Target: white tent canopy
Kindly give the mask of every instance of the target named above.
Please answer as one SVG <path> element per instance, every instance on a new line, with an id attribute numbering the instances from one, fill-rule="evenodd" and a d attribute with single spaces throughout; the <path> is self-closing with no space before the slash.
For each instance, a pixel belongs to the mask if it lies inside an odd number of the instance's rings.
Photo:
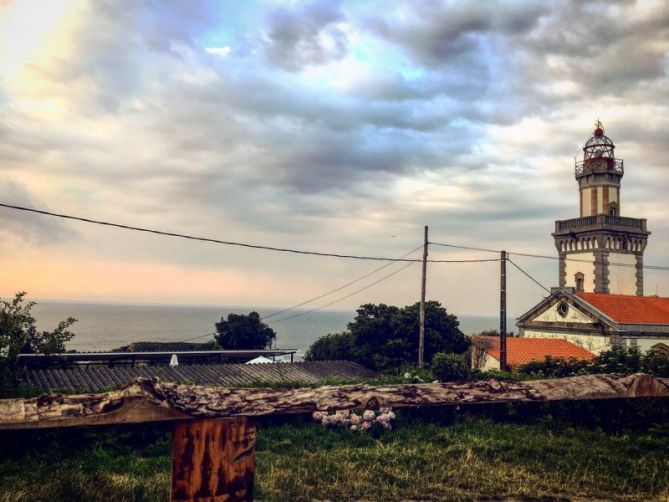
<path id="1" fill-rule="evenodd" d="M 258 364 L 271 363 L 275 362 L 273 360 L 263 356 L 259 356 L 245 363 L 246 364 Z"/>

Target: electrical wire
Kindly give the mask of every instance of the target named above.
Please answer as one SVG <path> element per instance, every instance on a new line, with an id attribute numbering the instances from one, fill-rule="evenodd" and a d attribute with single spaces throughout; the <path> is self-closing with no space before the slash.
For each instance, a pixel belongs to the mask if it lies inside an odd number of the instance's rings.
<path id="1" fill-rule="evenodd" d="M 477 251 L 496 253 L 499 254 L 502 250 L 496 250 L 484 248 L 468 246 L 449 244 L 430 241 L 429 244 L 445 247 L 457 249 Z"/>
<path id="2" fill-rule="evenodd" d="M 390 262 L 367 273 L 360 277 L 332 290 L 294 305 L 262 317 L 261 320 L 265 320 L 282 314 L 288 312 L 305 305 L 330 295 L 348 287 L 398 262 L 396 261 Z M 423 247 L 422 245 L 399 257 L 399 259 L 404 258 L 414 253 Z"/>
<path id="3" fill-rule="evenodd" d="M 182 340 L 175 342 L 169 342 L 172 343 L 179 343 L 188 342 L 193 340 L 210 336 L 213 336 L 217 334 L 216 332 L 211 332 L 213 333 L 208 333 L 203 335 L 199 335 L 194 337 Z"/>
<path id="4" fill-rule="evenodd" d="M 511 260 L 507 258 L 507 261 L 516 268 L 527 277 L 540 287 L 550 294 L 551 292 L 549 289 L 544 286 L 527 272 Z"/>
<path id="5" fill-rule="evenodd" d="M 488 249 L 478 247 L 457 245 L 430 241 L 429 244 L 444 247 L 467 250 L 497 253 L 501 253 L 501 250 Z M 555 260 L 559 260 L 560 258 L 556 256 L 543 255 L 537 254 L 508 251 L 506 255 L 511 255 L 534 258 Z M 669 271 L 669 266 L 643 265 L 644 269 L 658 270 L 665 271 Z M 564 261 L 586 263 L 592 264 L 593 260 L 580 259 L 567 257 Z M 628 264 L 622 263 L 610 262 L 606 265 L 612 266 L 616 266 L 636 268 L 636 264 Z"/>
<path id="6" fill-rule="evenodd" d="M 414 263 L 408 263 L 391 273 L 372 283 L 349 294 L 339 298 L 333 301 L 307 311 L 298 313 L 291 316 L 270 321 L 266 324 L 272 324 L 307 315 L 325 308 L 340 302 L 370 288 L 386 280 L 409 267 Z"/>
<path id="7" fill-rule="evenodd" d="M 22 211 L 59 218 L 116 228 L 190 240 L 255 249 L 304 255 L 374 261 L 399 262 L 397 261 L 416 263 L 421 262 L 421 259 L 412 259 L 357 255 L 303 250 L 224 240 L 165 231 L 134 226 L 87 218 L 8 204 L 0 202 L 0 207 Z M 495 260 L 431 260 L 426 261 L 433 263 L 470 263 Z"/>
<path id="8" fill-rule="evenodd" d="M 0 207 L 12 209 L 65 219 L 123 229 L 191 240 L 207 242 L 217 244 L 273 251 L 307 255 L 365 260 L 385 261 L 394 262 L 398 261 L 413 262 L 420 262 L 420 259 L 398 259 L 387 257 L 365 256 L 334 253 L 302 250 L 239 242 L 222 240 L 218 239 L 145 228 L 99 220 L 58 213 L 2 203 L 0 203 Z"/>

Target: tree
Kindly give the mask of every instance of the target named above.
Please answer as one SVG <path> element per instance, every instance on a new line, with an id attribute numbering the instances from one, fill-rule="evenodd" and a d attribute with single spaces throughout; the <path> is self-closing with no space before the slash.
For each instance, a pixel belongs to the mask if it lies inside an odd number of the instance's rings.
<path id="1" fill-rule="evenodd" d="M 356 316 L 352 322 L 348 324 L 348 332 L 328 335 L 319 339 L 311 346 L 306 355 L 307 359 L 348 359 L 377 370 L 385 371 L 416 363 L 418 358 L 419 313 L 420 307 L 418 303 L 402 308 L 381 304 L 364 304 L 356 312 Z M 438 301 L 426 302 L 425 339 L 425 360 L 428 365 L 436 352 L 461 353 L 466 352 L 470 342 L 459 329 L 459 323 L 456 317 L 448 314 Z"/>
<path id="2" fill-rule="evenodd" d="M 501 333 L 497 330 L 492 329 L 488 330 L 484 330 L 474 334 L 471 336 L 499 337 Z M 513 337 L 515 332 L 511 331 L 507 331 L 507 337 Z"/>
<path id="3" fill-rule="evenodd" d="M 485 363 L 488 351 L 495 345 L 492 339 L 492 335 L 478 335 L 481 337 L 473 339 L 472 345 L 470 349 L 470 355 L 469 357 L 472 367 L 476 369 L 482 369 Z M 496 336 L 500 336 L 498 332 Z"/>
<path id="4" fill-rule="evenodd" d="M 248 349 L 263 349 L 270 348 L 272 341 L 276 339 L 276 332 L 261 321 L 258 312 L 251 312 L 247 315 L 230 313 L 225 321 L 222 317 L 220 322 L 215 324 L 217 333 L 214 338 L 222 348 L 227 350 Z"/>
<path id="5" fill-rule="evenodd" d="M 31 312 L 35 302 L 31 301 L 25 302 L 25 292 L 18 292 L 12 301 L 0 300 L 0 377 L 5 385 L 15 385 L 19 376 L 19 368 L 17 362 L 18 355 L 22 353 L 36 353 L 49 354 L 65 352 L 65 343 L 73 338 L 74 334 L 67 329 L 77 320 L 71 317 L 63 321 L 52 331 L 38 331 L 36 321 Z"/>
<path id="6" fill-rule="evenodd" d="M 346 332 L 341 333 L 329 334 L 321 337 L 310 346 L 305 355 L 306 360 L 352 360 L 353 338 L 353 334 Z"/>

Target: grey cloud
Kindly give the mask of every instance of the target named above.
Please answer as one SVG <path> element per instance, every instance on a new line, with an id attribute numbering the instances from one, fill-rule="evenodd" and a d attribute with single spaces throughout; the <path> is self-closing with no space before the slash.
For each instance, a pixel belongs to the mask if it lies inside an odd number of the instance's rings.
<path id="1" fill-rule="evenodd" d="M 536 61 L 544 60 L 548 56 L 558 56 L 561 63 L 557 68 L 545 68 L 544 77 L 565 79 L 580 84 L 583 94 L 592 98 L 606 94 L 629 93 L 644 82 L 667 76 L 665 64 L 669 39 L 669 11 L 665 9 L 640 16 L 635 2 L 617 2 L 619 9 L 613 9 L 611 2 L 570 2 L 561 9 L 553 11 L 528 37 L 525 49 Z"/>
<path id="2" fill-rule="evenodd" d="M 246 227 L 270 233 L 272 230 L 291 235 L 313 231 L 329 217 L 363 218 L 367 208 L 362 201 L 377 203 L 377 212 L 393 213 L 392 181 L 419 177 L 423 173 L 445 173 L 444 183 L 449 183 L 448 174 L 484 172 L 487 165 L 510 165 L 519 161 L 494 154 L 494 145 L 485 145 L 487 124 L 510 125 L 530 115 L 548 120 L 579 102 L 572 97 L 542 94 L 535 87 L 558 77 L 577 82 L 588 90 L 603 80 L 606 90 L 640 90 L 632 78 L 636 74 L 652 79 L 658 76 L 657 55 L 649 49 L 632 62 L 638 27 L 624 32 L 623 41 L 596 27 L 589 33 L 585 21 L 561 11 L 547 18 L 540 7 L 503 9 L 491 3 L 464 4 L 457 9 L 431 7 L 432 3 L 416 4 L 414 20 L 402 22 L 379 13 L 377 23 L 354 19 L 347 9 L 320 3 L 284 8 L 269 15 L 265 51 L 260 56 L 250 51 L 230 58 L 213 58 L 203 54 L 191 61 L 174 47 L 194 46 L 194 32 L 208 23 L 197 11 L 192 19 L 180 9 L 184 24 L 149 8 L 115 17 L 111 11 L 78 32 L 77 49 L 62 73 L 50 76 L 59 79 L 90 79 L 95 83 L 92 97 L 82 94 L 70 97 L 74 108 L 88 99 L 105 103 L 117 115 L 115 124 L 127 144 L 87 137 L 84 131 L 41 130 L 30 125 L 12 128 L 11 154 L 28 156 L 49 152 L 68 160 L 58 168 L 71 178 L 148 201 L 136 209 L 143 214 L 174 215 L 195 207 L 206 208 L 213 219 L 244 222 Z M 525 195 L 522 187 L 510 187 L 503 199 L 494 196 L 499 187 L 463 186 L 467 194 L 478 194 L 471 202 L 449 210 L 446 203 L 431 214 L 412 206 L 404 213 L 397 211 L 397 224 L 427 219 L 446 231 L 483 235 L 482 229 L 501 240 L 511 227 L 515 238 L 544 239 L 557 212 L 572 208 L 571 200 L 548 205 Z M 384 64 L 374 76 L 360 82 L 346 93 L 324 92 L 301 82 L 298 74 L 289 75 L 262 64 L 265 56 L 281 68 L 292 70 L 342 57 L 348 49 L 344 33 L 331 33 L 344 18 L 357 29 L 370 29 L 389 51 L 399 48 L 412 65 L 423 65 L 421 74 L 414 78 L 405 77 L 394 69 L 384 72 Z M 561 131 L 549 139 L 539 138 L 536 145 L 518 147 L 519 155 L 563 155 L 567 157 L 564 175 L 571 176 L 570 156 L 590 131 Z M 211 80 L 193 83 L 176 78 L 204 63 Z M 593 47 L 593 57 L 582 61 L 570 54 L 580 44 Z M 545 59 L 551 55 L 567 58 L 564 69 L 548 69 Z M 150 16 L 140 37 L 133 26 L 132 16 Z M 126 102 L 136 96 L 144 107 L 132 112 Z M 321 46 L 321 35 L 331 35 L 334 45 L 329 48 Z M 657 128 L 654 144 L 663 145 L 664 127 Z M 657 95 L 640 95 L 637 100 L 652 102 Z M 532 164 L 519 166 L 525 172 L 537 170 Z M 493 147 L 492 153 L 481 153 L 480 145 Z M 550 36 L 563 25 L 561 37 Z M 630 60 L 628 66 L 616 64 L 618 60 Z"/>
<path id="3" fill-rule="evenodd" d="M 210 28 L 218 21 L 216 1 L 192 2 L 181 0 L 169 3 L 169 8 L 164 8 L 163 4 L 151 1 L 138 2 L 133 0 L 112 1 L 106 0 L 90 4 L 79 20 L 76 35 L 76 49 L 63 59 L 51 61 L 44 67 L 33 68 L 59 84 L 76 85 L 87 92 L 81 92 L 77 104 L 78 108 L 91 115 L 102 113 L 120 113 L 122 105 L 162 79 L 160 64 L 147 65 L 145 58 L 153 56 L 158 64 L 160 56 L 177 59 L 183 58 L 180 46 L 196 49 L 196 39 L 205 28 Z"/>
<path id="4" fill-rule="evenodd" d="M 346 55 L 348 46 L 347 34 L 338 27 L 337 23 L 343 21 L 344 17 L 335 2 L 320 0 L 296 7 L 280 7 L 268 16 L 268 28 L 266 52 L 267 59 L 273 64 L 289 71 L 296 71 L 305 66 L 322 64 L 332 60 L 340 59 Z"/>
<path id="5" fill-rule="evenodd" d="M 367 19 L 366 24 L 371 31 L 406 50 L 419 61 L 430 67 L 444 67 L 465 61 L 467 57 L 476 57 L 476 52 L 481 46 L 481 35 L 493 32 L 511 34 L 526 33 L 536 22 L 543 10 L 538 3 L 510 8 L 490 2 L 470 2 L 462 4 L 450 4 L 424 0 L 404 3 L 405 11 L 412 13 L 396 18 L 386 15 Z"/>
<path id="6" fill-rule="evenodd" d="M 77 236 L 76 232 L 61 221 L 54 218 L 6 208 L 0 208 L 1 215 L 0 220 L 0 232 L 15 235 L 30 243 L 41 245 L 48 245 L 73 239 Z M 24 186 L 9 179 L 0 180 L 0 200 L 9 204 L 45 210 L 49 210 L 45 205 L 35 200 Z"/>

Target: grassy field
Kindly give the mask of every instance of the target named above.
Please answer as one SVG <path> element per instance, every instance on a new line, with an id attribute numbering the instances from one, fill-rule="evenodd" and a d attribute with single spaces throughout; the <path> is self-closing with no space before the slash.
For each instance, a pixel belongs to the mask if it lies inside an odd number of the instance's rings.
<path id="1" fill-rule="evenodd" d="M 385 500 L 412 499 L 445 500 L 499 499 L 526 500 L 669 500 L 669 425 L 636 427 L 610 432 L 598 426 L 576 426 L 555 416 L 514 423 L 520 414 L 504 411 L 505 421 L 463 415 L 453 420 L 449 413 L 400 413 L 394 430 L 380 434 L 356 434 L 343 430 L 325 430 L 304 416 L 258 423 L 256 498 L 265 500 L 354 499 Z M 171 427 L 167 424 L 149 426 L 84 428 L 55 431 L 26 431 L 0 434 L 0 501 L 69 500 L 167 500 L 170 471 Z"/>

